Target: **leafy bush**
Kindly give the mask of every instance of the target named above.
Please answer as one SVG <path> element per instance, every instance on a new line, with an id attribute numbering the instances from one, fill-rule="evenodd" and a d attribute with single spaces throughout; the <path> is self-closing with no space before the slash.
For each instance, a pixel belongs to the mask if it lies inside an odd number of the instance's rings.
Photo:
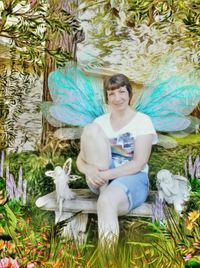
<path id="1" fill-rule="evenodd" d="M 197 143 L 185 144 L 181 144 L 176 147 L 177 148 L 170 149 L 166 149 L 162 147 L 158 146 L 154 146 L 152 154 L 149 163 L 149 169 L 150 167 L 149 173 L 151 185 L 152 189 L 155 190 L 156 189 L 155 180 L 157 172 L 162 169 L 166 169 L 170 170 L 173 174 L 179 174 L 183 176 L 187 176 L 185 168 L 185 164 L 190 154 L 194 157 L 196 157 L 199 153 L 200 142 Z"/>

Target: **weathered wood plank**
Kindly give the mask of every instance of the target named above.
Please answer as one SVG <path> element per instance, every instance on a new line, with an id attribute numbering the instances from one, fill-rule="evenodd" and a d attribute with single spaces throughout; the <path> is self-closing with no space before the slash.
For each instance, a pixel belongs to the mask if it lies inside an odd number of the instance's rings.
<path id="1" fill-rule="evenodd" d="M 56 139 L 65 140 L 69 140 L 80 139 L 83 129 L 83 127 L 72 127 L 68 128 L 61 128 L 57 129 L 54 133 L 54 137 L 58 138 Z"/>
<path id="2" fill-rule="evenodd" d="M 97 196 L 94 194 L 88 189 L 73 189 L 73 190 L 76 194 L 76 198 L 72 200 L 65 200 L 64 204 L 63 205 L 63 211 L 66 212 L 71 212 L 73 213 L 81 211 L 83 213 L 97 213 L 96 205 L 97 203 Z M 155 195 L 155 192 L 150 192 L 149 196 L 146 202 L 139 207 L 135 209 L 132 210 L 127 216 L 151 217 L 152 213 L 152 201 Z M 43 209 L 43 210 L 56 211 L 58 210 L 58 206 L 56 202 L 55 193 L 55 191 L 49 194 L 48 194 L 40 199 L 40 198 L 36 201 L 36 205 Z M 47 201 L 48 200 L 49 201 L 45 202 L 45 197 Z"/>

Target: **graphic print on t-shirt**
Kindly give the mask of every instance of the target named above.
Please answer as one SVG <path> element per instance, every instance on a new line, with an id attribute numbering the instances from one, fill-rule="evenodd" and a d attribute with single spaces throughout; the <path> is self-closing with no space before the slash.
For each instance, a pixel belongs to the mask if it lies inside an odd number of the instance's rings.
<path id="1" fill-rule="evenodd" d="M 133 134 L 127 132 L 122 134 L 121 134 L 118 136 L 109 140 L 111 145 L 112 158 L 114 163 L 114 166 L 117 167 L 127 162 L 128 161 L 133 159 L 134 147 L 135 140 Z"/>

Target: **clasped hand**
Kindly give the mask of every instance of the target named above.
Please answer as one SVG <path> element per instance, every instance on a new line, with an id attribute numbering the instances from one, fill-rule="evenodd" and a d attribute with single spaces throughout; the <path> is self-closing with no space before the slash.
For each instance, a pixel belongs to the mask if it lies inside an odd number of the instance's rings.
<path id="1" fill-rule="evenodd" d="M 104 185 L 109 180 L 107 172 L 107 170 L 103 171 L 99 170 L 97 167 L 90 165 L 92 166 L 88 167 L 86 174 L 86 178 L 89 184 L 91 184 L 98 188 Z"/>

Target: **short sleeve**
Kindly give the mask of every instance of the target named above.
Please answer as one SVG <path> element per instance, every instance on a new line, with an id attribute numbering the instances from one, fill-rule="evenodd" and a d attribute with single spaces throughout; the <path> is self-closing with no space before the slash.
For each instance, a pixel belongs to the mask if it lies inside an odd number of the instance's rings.
<path id="1" fill-rule="evenodd" d="M 100 125 L 100 126 L 104 126 L 102 125 L 106 124 L 107 120 L 107 114 L 103 114 L 105 115 L 102 115 L 96 118 L 93 122 L 94 123 L 96 123 Z"/>
<path id="2" fill-rule="evenodd" d="M 96 118 L 93 122 L 99 125 L 106 135 L 108 138 L 109 136 L 110 130 L 109 126 L 109 122 L 108 118 L 109 120 L 108 114 L 103 114 L 105 115 L 102 115 Z"/>
<path id="3" fill-rule="evenodd" d="M 154 138 L 153 139 L 152 144 L 157 144 L 158 140 L 158 137 L 152 122 L 149 116 L 145 115 L 146 114 L 141 114 L 140 118 L 138 119 L 137 126 L 136 137 L 139 136 L 150 134 L 153 134 Z"/>

